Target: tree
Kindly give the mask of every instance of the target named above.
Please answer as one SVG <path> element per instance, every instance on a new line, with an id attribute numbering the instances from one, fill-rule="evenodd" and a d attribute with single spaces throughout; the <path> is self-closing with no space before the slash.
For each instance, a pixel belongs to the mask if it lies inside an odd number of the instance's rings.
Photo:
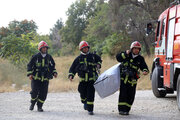
<path id="1" fill-rule="evenodd" d="M 96 2 L 96 0 L 91 1 L 85 0 L 77 0 L 76 2 L 72 4 L 70 8 L 69 8 L 67 12 L 68 20 L 66 21 L 65 28 L 64 26 L 60 32 L 61 37 L 62 35 L 62 41 L 67 43 L 71 43 L 73 49 L 75 49 L 78 45 L 80 41 L 81 41 L 83 36 L 85 35 L 84 30 L 86 27 L 88 23 L 88 19 L 92 17 L 94 14 Z"/>
<path id="2" fill-rule="evenodd" d="M 62 47 L 61 37 L 59 33 L 59 32 L 63 27 L 64 26 L 62 20 L 63 19 L 58 19 L 56 23 L 52 29 L 50 29 L 50 38 L 52 42 L 53 51 L 55 51 L 59 57 L 60 53 L 61 52 L 58 52 Z"/>
<path id="3" fill-rule="evenodd" d="M 33 20 L 29 21 L 25 19 L 26 20 L 19 21 L 15 20 L 10 22 L 8 26 L 8 28 L 10 32 L 10 33 L 14 34 L 18 37 L 22 36 L 21 35 L 21 34 L 25 34 L 33 32 L 37 32 L 36 31 L 38 27 L 37 27 L 35 22 Z"/>
<path id="4" fill-rule="evenodd" d="M 0 30 L 0 39 L 4 38 L 2 37 L 7 37 L 10 33 L 9 29 L 7 27 L 5 28 L 6 27 L 1 27 Z"/>
<path id="5" fill-rule="evenodd" d="M 36 44 L 35 46 L 33 40 L 34 39 L 36 35 L 33 33 L 28 33 L 27 35 L 23 34 L 22 35 L 21 37 L 17 37 L 16 35 L 12 34 L 8 35 L 7 37 L 3 37 L 0 41 L 3 45 L 1 49 L 0 50 L 0 55 L 2 58 L 10 60 L 12 63 L 16 65 L 20 68 L 24 68 L 25 63 L 27 63 L 30 58 L 33 54 L 37 52 Z"/>
<path id="6" fill-rule="evenodd" d="M 86 35 L 82 38 L 85 40 L 87 40 L 92 47 L 91 48 L 99 54 L 101 55 L 102 54 L 103 46 L 104 46 L 106 37 L 107 37 L 112 34 L 111 25 L 108 17 L 109 9 L 109 5 L 106 3 L 100 3 L 102 4 L 98 4 L 96 8 L 96 15 L 89 19 L 88 22 L 90 24 L 88 24 L 86 29 L 84 30 L 85 34 Z"/>
<path id="7" fill-rule="evenodd" d="M 115 57 L 116 54 L 122 51 L 124 51 L 128 49 L 129 49 L 130 43 L 130 39 L 127 34 L 122 32 L 123 33 L 115 33 L 112 35 L 106 38 L 105 43 L 103 47 L 103 53 L 106 54 L 107 54 L 112 57 Z"/>
<path id="8" fill-rule="evenodd" d="M 150 50 L 152 46 L 151 45 L 151 41 L 145 34 L 145 30 L 146 25 L 148 22 L 157 20 L 159 16 L 163 11 L 169 7 L 171 0 L 166 0 L 166 2 L 163 1 L 165 0 L 110 0 L 109 3 L 111 10 L 111 14 L 112 30 L 117 31 L 127 31 L 132 40 L 138 40 L 142 43 L 147 54 L 149 55 L 151 54 Z"/>

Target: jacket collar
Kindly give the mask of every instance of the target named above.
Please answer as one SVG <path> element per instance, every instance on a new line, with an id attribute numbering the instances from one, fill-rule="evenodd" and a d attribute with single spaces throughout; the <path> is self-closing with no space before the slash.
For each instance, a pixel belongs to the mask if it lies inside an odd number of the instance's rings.
<path id="1" fill-rule="evenodd" d="M 88 55 L 89 53 L 90 52 L 84 53 L 81 51 L 81 55 Z"/>

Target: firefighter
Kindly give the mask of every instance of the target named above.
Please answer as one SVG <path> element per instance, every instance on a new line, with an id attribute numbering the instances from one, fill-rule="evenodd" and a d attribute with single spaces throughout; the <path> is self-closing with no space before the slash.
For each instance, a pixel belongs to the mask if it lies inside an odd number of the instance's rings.
<path id="1" fill-rule="evenodd" d="M 55 63 L 52 57 L 52 56 L 47 53 L 48 49 L 49 48 L 47 43 L 43 41 L 41 41 L 38 45 L 38 47 L 39 53 L 33 55 L 30 61 L 27 66 L 27 75 L 31 81 L 31 89 L 32 89 L 30 93 L 31 95 L 31 104 L 29 110 L 33 110 L 36 103 L 37 103 L 37 107 L 39 112 L 43 112 L 42 106 L 46 99 L 48 91 L 49 80 L 53 78 L 54 75 L 55 79 L 57 77 L 57 73 L 55 67 Z"/>
<path id="2" fill-rule="evenodd" d="M 100 57 L 96 54 L 90 53 L 89 51 L 90 47 L 86 41 L 81 41 L 79 45 L 79 49 L 81 52 L 81 53 L 74 61 L 71 66 L 69 71 L 69 75 L 68 78 L 69 78 L 71 82 L 77 72 L 80 79 L 80 82 L 78 86 L 78 90 L 80 94 L 81 100 L 81 101 L 84 105 L 84 110 L 87 110 L 89 115 L 93 115 L 94 100 L 95 94 L 95 89 L 93 85 L 97 78 L 98 77 L 97 70 L 101 68 L 101 65 L 102 61 Z"/>
<path id="3" fill-rule="evenodd" d="M 137 41 L 136 41 L 132 43 L 130 47 L 130 50 L 126 50 L 125 52 L 122 52 L 116 55 L 116 57 L 117 61 L 121 63 L 120 68 L 120 72 L 121 80 L 119 98 L 118 108 L 120 116 L 121 115 L 129 115 L 129 112 L 134 101 L 136 90 L 137 81 L 139 77 L 139 68 L 143 73 L 143 75 L 147 75 L 149 72 L 148 67 L 144 59 L 145 58 L 140 55 L 141 48 L 141 44 Z"/>

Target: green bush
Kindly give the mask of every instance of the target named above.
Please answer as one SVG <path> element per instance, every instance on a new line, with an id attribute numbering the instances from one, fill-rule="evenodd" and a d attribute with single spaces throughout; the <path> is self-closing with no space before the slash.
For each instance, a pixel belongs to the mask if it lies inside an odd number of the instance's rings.
<path id="1" fill-rule="evenodd" d="M 110 55 L 112 57 L 116 55 L 118 53 L 122 51 L 126 51 L 124 50 L 129 49 L 130 38 L 124 33 L 116 33 L 110 36 L 105 39 L 105 44 L 103 48 L 103 53 L 106 54 Z"/>

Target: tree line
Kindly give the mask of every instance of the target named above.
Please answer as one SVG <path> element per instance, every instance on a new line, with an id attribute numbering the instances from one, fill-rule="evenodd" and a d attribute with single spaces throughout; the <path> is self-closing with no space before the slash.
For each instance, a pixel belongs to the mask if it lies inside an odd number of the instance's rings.
<path id="1" fill-rule="evenodd" d="M 145 30 L 147 23 L 153 21 L 157 20 L 159 15 L 166 9 L 170 6 L 171 0 L 107 0 L 78 0 L 71 5 L 67 12 L 68 18 L 64 26 L 59 29 L 60 41 L 61 46 L 62 54 L 66 55 L 67 54 L 72 54 L 72 51 L 76 51 L 78 45 L 81 40 L 85 40 L 89 42 L 93 51 L 95 51 L 99 54 L 108 54 L 109 56 L 113 56 L 117 53 L 126 49 L 129 49 L 130 43 L 136 40 L 141 42 L 143 46 L 143 53 L 149 55 L 153 54 L 153 48 L 152 44 L 154 39 L 154 34 L 147 36 Z"/>
<path id="2" fill-rule="evenodd" d="M 145 29 L 148 22 L 152 21 L 157 20 L 159 15 L 166 9 L 169 7 L 171 0 L 76 0 L 69 8 L 66 13 L 67 17 L 67 21 L 63 24 L 62 18 L 58 19 L 53 28 L 50 29 L 50 35 L 40 35 L 36 32 L 38 28 L 36 24 L 33 20 L 30 21 L 26 20 L 18 21 L 14 20 L 9 23 L 8 27 L 0 27 L 0 53 L 1 57 L 7 59 L 11 60 L 15 64 L 20 65 L 27 61 L 33 54 L 37 52 L 37 45 L 39 41 L 43 40 L 47 42 L 51 48 L 49 52 L 54 55 L 59 56 L 68 55 L 77 53 L 78 49 L 78 45 L 81 40 L 87 41 L 91 46 L 91 50 L 96 52 L 98 55 L 106 54 L 110 56 L 114 56 L 119 52 L 128 49 L 131 43 L 136 40 L 140 41 L 142 45 L 143 53 L 149 55 L 153 54 L 153 48 L 152 43 L 154 39 L 154 35 L 153 32 L 150 36 L 146 36 L 146 32 Z"/>

